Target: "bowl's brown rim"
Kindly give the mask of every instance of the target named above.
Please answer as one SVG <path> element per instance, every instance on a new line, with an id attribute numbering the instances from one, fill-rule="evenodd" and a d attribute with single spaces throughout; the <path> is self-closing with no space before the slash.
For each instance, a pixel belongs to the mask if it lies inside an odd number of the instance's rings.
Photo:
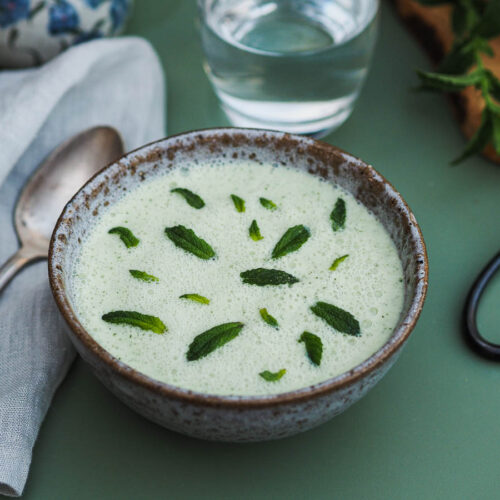
<path id="1" fill-rule="evenodd" d="M 100 170 L 82 186 L 66 205 L 57 222 L 53 232 L 49 247 L 48 268 L 50 286 L 57 305 L 66 322 L 81 343 L 118 375 L 159 395 L 187 403 L 203 406 L 240 409 L 247 408 L 261 408 L 303 402 L 345 387 L 356 382 L 381 366 L 401 348 L 414 328 L 422 310 L 428 288 L 428 255 L 421 230 L 411 210 L 399 192 L 379 173 L 370 165 L 355 156 L 327 143 L 307 137 L 275 131 L 247 128 L 225 127 L 216 127 L 179 133 L 144 145 L 125 154 Z M 263 396 L 230 396 L 206 394 L 188 390 L 159 381 L 141 373 L 114 357 L 92 338 L 81 324 L 72 308 L 64 287 L 57 278 L 58 272 L 56 268 L 60 254 L 56 255 L 57 237 L 63 226 L 76 212 L 68 213 L 79 194 L 98 177 L 115 165 L 155 146 L 163 146 L 165 142 L 202 133 L 226 134 L 264 134 L 280 138 L 287 138 L 326 149 L 331 152 L 337 152 L 362 164 L 364 168 L 368 168 L 371 175 L 377 177 L 397 200 L 414 232 L 412 236 L 416 243 L 417 263 L 417 282 L 415 294 L 405 317 L 386 343 L 370 357 L 349 371 L 317 384 L 291 391 Z"/>

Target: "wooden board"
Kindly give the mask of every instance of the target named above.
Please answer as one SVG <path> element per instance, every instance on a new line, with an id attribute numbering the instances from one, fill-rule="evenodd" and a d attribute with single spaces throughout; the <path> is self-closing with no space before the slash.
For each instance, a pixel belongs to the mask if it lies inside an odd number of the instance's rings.
<path id="1" fill-rule="evenodd" d="M 413 0 L 394 0 L 397 11 L 408 27 L 427 51 L 434 63 L 438 63 L 451 48 L 453 41 L 453 34 L 450 21 L 450 6 L 442 6 L 430 7 L 424 6 Z M 471 137 L 479 126 L 481 119 L 481 115 L 484 104 L 480 91 L 472 87 L 468 87 L 459 93 L 452 95 L 452 100 L 456 112 L 456 116 L 462 131 L 467 138 Z M 490 41 L 495 53 L 495 57 L 483 56 L 484 65 L 500 78 L 500 36 Z M 496 153 L 492 146 L 488 145 L 483 152 L 485 156 L 500 164 L 500 155 Z"/>

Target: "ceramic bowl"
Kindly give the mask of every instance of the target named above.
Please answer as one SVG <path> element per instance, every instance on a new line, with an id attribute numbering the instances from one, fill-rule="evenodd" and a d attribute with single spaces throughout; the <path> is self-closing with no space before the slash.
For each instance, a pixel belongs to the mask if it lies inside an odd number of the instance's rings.
<path id="1" fill-rule="evenodd" d="M 50 282 L 55 299 L 70 328 L 69 335 L 79 353 L 105 385 L 126 404 L 149 419 L 172 430 L 200 438 L 225 441 L 254 441 L 281 438 L 315 427 L 343 411 L 369 391 L 393 365 L 416 323 L 422 308 L 427 288 L 428 266 L 424 242 L 416 220 L 402 197 L 385 179 L 366 163 L 332 146 L 309 138 L 276 132 L 228 128 L 189 132 L 150 144 L 128 154 L 104 169 L 82 187 L 65 208 L 55 228 L 50 246 L 49 265 Z M 118 200 L 125 191 L 131 190 L 144 180 L 159 176 L 176 165 L 216 157 L 240 158 L 252 162 L 279 162 L 304 170 L 338 184 L 349 191 L 379 219 L 391 236 L 398 250 L 404 272 L 405 297 L 400 319 L 390 338 L 375 354 L 352 370 L 318 384 L 290 392 L 266 396 L 218 396 L 193 392 L 152 379 L 118 360 L 97 343 L 81 324 L 74 310 L 69 282 L 72 268 L 86 234 L 91 230 L 99 212 Z"/>
<path id="2" fill-rule="evenodd" d="M 67 47 L 93 39 L 118 34 L 123 30 L 132 5 L 132 0 L 0 0 L 0 68 L 12 68 L 39 65 L 55 56 Z"/>

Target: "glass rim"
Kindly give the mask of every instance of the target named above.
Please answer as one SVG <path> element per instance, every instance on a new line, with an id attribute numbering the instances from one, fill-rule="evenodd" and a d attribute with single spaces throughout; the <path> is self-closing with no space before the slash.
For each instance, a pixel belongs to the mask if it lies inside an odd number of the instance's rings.
<path id="1" fill-rule="evenodd" d="M 352 37 L 337 44 L 332 44 L 327 47 L 316 50 L 307 50 L 287 53 L 287 52 L 272 51 L 260 49 L 243 44 L 237 40 L 224 38 L 216 31 L 212 27 L 206 20 L 206 3 L 213 0 L 197 0 L 198 14 L 198 20 L 210 30 L 217 38 L 242 50 L 258 55 L 283 58 L 291 57 L 296 58 L 309 56 L 313 54 L 320 54 L 334 48 L 340 48 L 348 43 L 361 34 L 363 30 L 375 20 L 379 14 L 380 10 L 380 0 L 372 0 L 376 5 L 373 11 L 373 15 L 369 19 L 365 26 L 355 31 Z"/>

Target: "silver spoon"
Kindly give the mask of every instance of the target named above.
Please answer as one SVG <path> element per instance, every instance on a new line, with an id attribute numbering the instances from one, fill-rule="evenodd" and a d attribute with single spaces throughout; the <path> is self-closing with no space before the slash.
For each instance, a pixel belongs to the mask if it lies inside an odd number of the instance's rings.
<path id="1" fill-rule="evenodd" d="M 36 171 L 26 184 L 17 202 L 14 217 L 15 228 L 21 245 L 17 252 L 8 259 L 0 268 L 0 292 L 21 268 L 32 261 L 47 258 L 50 238 L 57 219 L 66 204 L 79 187 L 98 171 L 124 153 L 123 143 L 117 131 L 110 127 L 96 127 L 87 130 L 69 139 L 55 149 Z"/>

